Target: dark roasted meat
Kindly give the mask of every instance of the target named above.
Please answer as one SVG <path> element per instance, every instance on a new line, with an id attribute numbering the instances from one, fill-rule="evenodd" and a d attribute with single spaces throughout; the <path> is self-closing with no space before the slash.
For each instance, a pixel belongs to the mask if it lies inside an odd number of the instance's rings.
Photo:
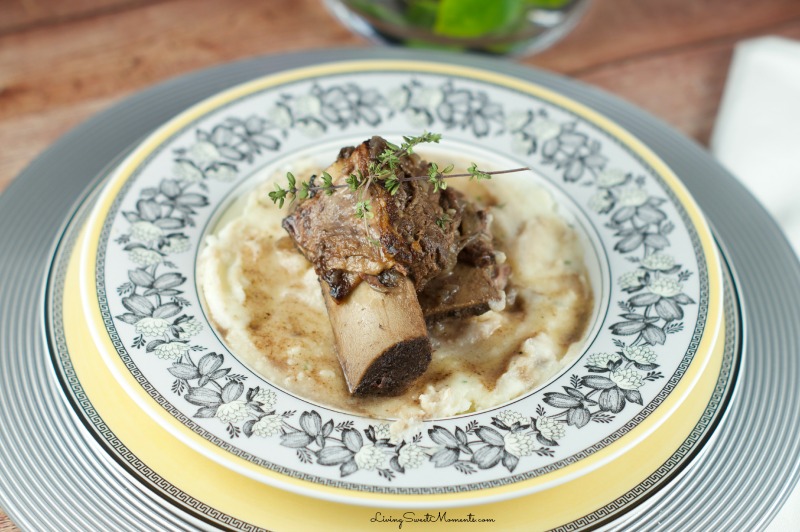
<path id="1" fill-rule="evenodd" d="M 488 215 L 463 197 L 460 193 L 456 192 L 461 220 L 459 231 L 460 250 L 455 268 L 432 279 L 418 295 L 419 301 L 426 320 L 430 324 L 446 318 L 459 318 L 483 314 L 490 309 L 490 302 L 499 299 L 501 290 L 505 287 L 509 270 L 507 265 L 496 265 L 495 252 L 489 227 Z"/>
<path id="2" fill-rule="evenodd" d="M 453 268 L 460 250 L 460 213 L 455 193 L 448 190 L 434 192 L 431 184 L 425 181 L 403 182 L 394 197 L 382 186 L 376 183 L 370 186 L 367 193 L 372 205 L 374 217 L 365 221 L 353 216 L 357 198 L 354 192 L 341 190 L 332 195 L 319 194 L 298 204 L 294 211 L 284 220 L 284 226 L 303 254 L 314 266 L 317 273 L 329 286 L 333 299 L 342 300 L 366 276 L 390 279 L 394 272 L 409 277 L 418 292 L 434 277 Z M 374 137 L 356 147 L 341 150 L 338 159 L 328 170 L 338 185 L 351 174 L 359 172 L 368 176 L 368 164 L 388 147 L 382 138 Z M 397 174 L 401 178 L 427 174 L 429 165 L 415 156 L 403 156 Z M 441 227 L 435 223 L 445 216 L 449 221 Z"/>

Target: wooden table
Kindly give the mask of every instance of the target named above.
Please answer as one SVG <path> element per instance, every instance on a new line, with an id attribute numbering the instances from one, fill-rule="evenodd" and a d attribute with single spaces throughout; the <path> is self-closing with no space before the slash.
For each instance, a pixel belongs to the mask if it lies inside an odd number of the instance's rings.
<path id="1" fill-rule="evenodd" d="M 45 148 L 72 127 L 135 92 L 173 76 L 238 59 L 265 54 L 319 48 L 367 46 L 366 42 L 339 25 L 317 0 L 60 0 L 0 0 L 0 191 Z M 800 2 L 794 0 L 596 0 L 573 33 L 548 51 L 520 62 L 562 73 L 611 92 L 647 110 L 703 144 L 708 142 L 720 100 L 733 48 L 739 40 L 768 34 L 800 38 Z M 0 512 L 0 532 L 16 530 L 6 515 Z"/>

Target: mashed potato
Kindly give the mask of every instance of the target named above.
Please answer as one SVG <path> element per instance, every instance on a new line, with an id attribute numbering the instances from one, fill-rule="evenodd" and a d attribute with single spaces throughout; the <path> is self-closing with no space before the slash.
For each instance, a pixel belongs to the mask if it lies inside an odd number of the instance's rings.
<path id="1" fill-rule="evenodd" d="M 504 301 L 482 316 L 436 324 L 429 331 L 434 350 L 432 362 L 423 377 L 403 396 L 390 398 L 358 398 L 350 397 L 335 354 L 333 336 L 315 272 L 280 226 L 286 212 L 275 207 L 267 196 L 272 183 L 266 182 L 244 196 L 229 210 L 208 239 L 200 257 L 198 279 L 211 319 L 232 352 L 264 378 L 291 393 L 321 405 L 367 416 L 398 419 L 394 429 L 401 431 L 423 419 L 436 419 L 489 408 L 513 399 L 545 382 L 569 361 L 582 342 L 592 310 L 592 295 L 577 234 L 558 214 L 552 196 L 524 179 L 502 176 L 487 184 L 454 180 L 449 184 L 491 206 L 493 234 L 497 242 L 498 259 L 508 261 L 512 270 Z"/>

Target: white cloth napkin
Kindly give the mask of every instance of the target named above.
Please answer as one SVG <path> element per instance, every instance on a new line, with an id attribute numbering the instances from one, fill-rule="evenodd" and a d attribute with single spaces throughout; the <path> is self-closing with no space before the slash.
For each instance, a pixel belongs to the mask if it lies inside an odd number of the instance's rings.
<path id="1" fill-rule="evenodd" d="M 764 37 L 741 42 L 736 47 L 719 113 L 711 141 L 711 149 L 721 163 L 742 181 L 778 221 L 795 249 L 800 255 L 800 42 L 776 37 Z"/>
<path id="2" fill-rule="evenodd" d="M 796 252 L 800 255 L 800 42 L 776 37 L 764 37 L 741 42 L 736 47 L 719 113 L 711 141 L 711 149 L 721 163 L 742 181 L 776 219 L 793 245 Z M 767 530 L 771 532 L 800 531 L 800 486 L 793 492 Z"/>

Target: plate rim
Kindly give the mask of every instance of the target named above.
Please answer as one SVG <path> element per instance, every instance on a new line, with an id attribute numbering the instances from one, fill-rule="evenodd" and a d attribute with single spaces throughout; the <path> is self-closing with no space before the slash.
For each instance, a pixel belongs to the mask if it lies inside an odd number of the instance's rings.
<path id="1" fill-rule="evenodd" d="M 464 497 L 463 492 L 443 495 L 438 493 L 424 495 L 448 498 L 460 505 L 517 496 L 520 484 L 527 483 L 524 492 L 545 489 L 587 473 L 613 460 L 644 439 L 689 397 L 691 388 L 703 375 L 702 367 L 708 362 L 708 351 L 716 340 L 722 322 L 720 282 L 721 268 L 708 225 L 692 196 L 670 168 L 643 143 L 615 122 L 590 108 L 535 83 L 473 67 L 452 67 L 450 74 L 518 90 L 563 107 L 594 125 L 627 147 L 661 178 L 691 222 L 689 226 L 701 241 L 705 271 L 710 286 L 708 313 L 698 316 L 698 323 L 705 321 L 704 331 L 688 367 L 666 399 L 649 413 L 646 418 L 616 441 L 575 462 L 546 473 L 512 483 L 470 490 L 474 497 Z M 279 86 L 290 81 L 303 80 L 334 74 L 346 75 L 356 72 L 440 72 L 446 64 L 430 61 L 412 61 L 380 62 L 366 61 L 335 61 L 321 65 L 290 69 L 248 81 L 216 94 L 185 110 L 156 130 L 120 164 L 111 179 L 113 185 L 104 189 L 88 224 L 95 233 L 103 227 L 105 206 L 117 200 L 141 161 L 150 156 L 179 125 L 191 122 L 191 117 L 204 116 L 241 96 L 251 95 L 267 87 Z M 131 395 L 163 426 L 193 448 L 247 476 L 272 484 L 289 482 L 296 489 L 308 495 L 319 496 L 319 481 L 298 480 L 283 473 L 246 463 L 215 445 L 210 447 L 182 424 L 164 413 L 138 385 L 133 383 L 102 333 L 94 330 L 97 342 L 116 376 Z M 362 504 L 376 497 L 386 504 L 386 497 L 411 497 L 405 493 L 366 492 L 346 486 L 326 486 L 322 488 L 340 500 Z M 93 265 L 94 253 L 84 251 L 84 258 Z M 86 241 L 89 251 L 93 249 L 93 239 Z M 88 277 L 81 279 L 87 286 L 92 286 Z M 306 481 L 314 485 L 308 493 Z M 88 266 L 87 272 L 94 271 L 94 266 Z M 478 493 L 492 493 L 480 497 Z"/>

